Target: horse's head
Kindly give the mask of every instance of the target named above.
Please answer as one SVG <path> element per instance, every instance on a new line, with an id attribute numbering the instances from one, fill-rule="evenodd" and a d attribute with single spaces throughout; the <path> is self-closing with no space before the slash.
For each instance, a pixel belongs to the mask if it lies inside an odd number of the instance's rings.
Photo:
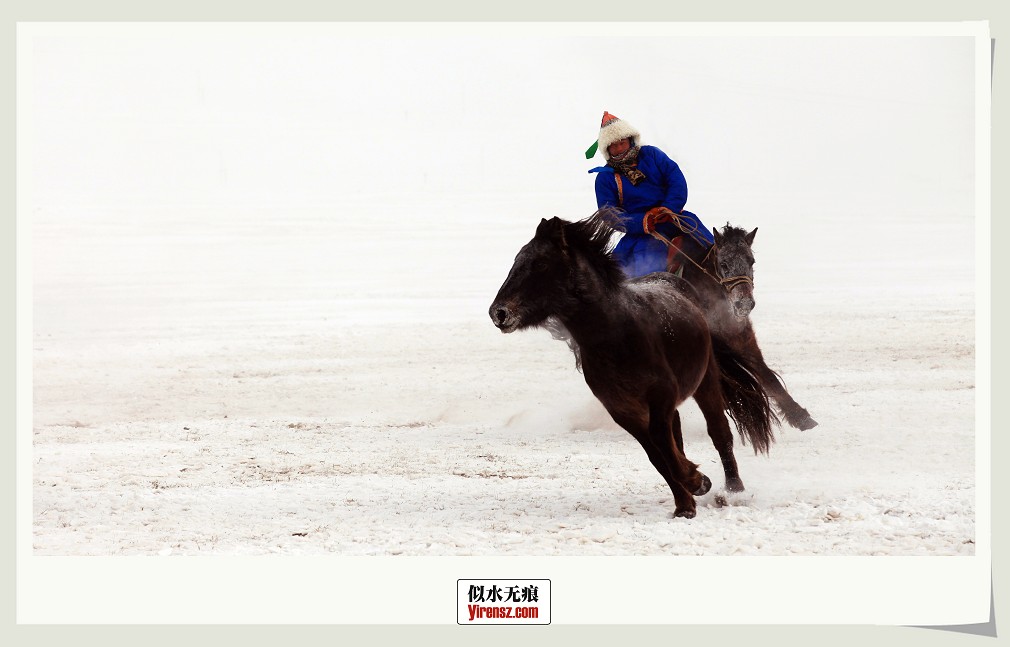
<path id="1" fill-rule="evenodd" d="M 588 218 L 575 222 L 570 222 L 556 217 L 549 220 L 542 219 L 532 240 L 520 250 L 510 271 L 489 310 L 490 317 L 497 328 L 506 333 L 543 324 L 550 316 L 566 316 L 578 303 L 578 298 L 595 298 L 607 301 L 610 290 L 624 282 L 625 277 L 618 263 L 610 254 L 610 242 L 620 223 L 619 211 L 604 207 Z"/>
<path id="2" fill-rule="evenodd" d="M 542 324 L 549 316 L 556 314 L 557 305 L 566 299 L 572 279 L 570 268 L 571 258 L 565 229 L 569 222 L 555 217 L 550 220 L 542 219 L 532 240 L 520 249 L 506 279 L 489 309 L 489 314 L 495 326 L 505 333 Z"/>
<path id="3" fill-rule="evenodd" d="M 722 231 L 714 230 L 715 245 L 713 251 L 713 264 L 716 277 L 725 288 L 735 315 L 741 319 L 746 318 L 756 305 L 753 296 L 753 274 L 754 256 L 751 248 L 758 228 L 748 233 L 742 229 L 730 226 L 728 223 Z"/>

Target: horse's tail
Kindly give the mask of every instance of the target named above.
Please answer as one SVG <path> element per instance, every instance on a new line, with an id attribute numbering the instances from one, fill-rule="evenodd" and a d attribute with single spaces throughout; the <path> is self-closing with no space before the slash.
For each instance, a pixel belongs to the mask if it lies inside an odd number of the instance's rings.
<path id="1" fill-rule="evenodd" d="M 717 365 L 720 371 L 720 382 L 729 416 L 737 426 L 741 439 L 745 444 L 749 441 L 755 451 L 767 454 L 774 439 L 772 424 L 779 422 L 771 406 L 769 397 L 757 376 L 753 363 L 741 354 L 735 351 L 723 340 L 712 335 L 712 343 Z"/>

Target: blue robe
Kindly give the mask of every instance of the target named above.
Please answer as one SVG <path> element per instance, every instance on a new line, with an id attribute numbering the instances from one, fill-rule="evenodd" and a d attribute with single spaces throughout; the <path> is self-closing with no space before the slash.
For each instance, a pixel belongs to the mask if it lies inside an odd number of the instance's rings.
<path id="1" fill-rule="evenodd" d="M 691 239 L 705 249 L 713 243 L 713 235 L 696 215 L 684 209 L 688 194 L 686 180 L 678 165 L 661 150 L 652 146 L 641 146 L 636 167 L 647 177 L 635 187 L 626 177 L 622 177 L 623 200 L 620 199 L 614 169 L 608 166 L 591 169 L 589 173 L 598 173 L 595 184 L 598 207 L 611 206 L 619 207 L 625 211 L 621 216 L 627 231 L 613 251 L 629 278 L 666 270 L 668 249 L 666 245 L 643 230 L 643 219 L 646 212 L 653 208 L 663 206 L 680 215 L 690 229 L 697 228 Z M 660 223 L 656 230 L 670 239 L 685 234 L 674 223 Z"/>

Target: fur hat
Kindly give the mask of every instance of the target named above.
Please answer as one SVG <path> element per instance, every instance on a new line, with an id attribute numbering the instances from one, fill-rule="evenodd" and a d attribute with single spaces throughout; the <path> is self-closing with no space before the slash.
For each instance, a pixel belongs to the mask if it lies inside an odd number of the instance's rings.
<path id="1" fill-rule="evenodd" d="M 632 146 L 640 145 L 641 134 L 633 126 L 617 117 L 605 111 L 602 118 L 600 132 L 597 142 L 586 151 L 586 159 L 591 159 L 599 149 L 605 159 L 609 162 L 611 156 L 607 150 L 610 145 L 625 138 L 633 139 Z"/>

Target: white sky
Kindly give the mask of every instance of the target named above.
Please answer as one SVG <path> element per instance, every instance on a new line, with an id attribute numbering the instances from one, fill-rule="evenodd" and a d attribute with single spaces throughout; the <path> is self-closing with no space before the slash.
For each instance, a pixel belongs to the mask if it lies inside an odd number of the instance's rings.
<path id="1" fill-rule="evenodd" d="M 38 206 L 107 205 L 338 205 L 353 197 L 374 196 L 375 202 L 408 201 L 422 194 L 451 201 L 455 195 L 533 195 L 544 192 L 582 193 L 592 207 L 592 163 L 582 156 L 595 137 L 605 108 L 630 122 L 683 166 L 691 192 L 688 207 L 700 213 L 727 195 L 741 201 L 788 195 L 818 203 L 890 202 L 914 210 L 970 210 L 973 178 L 974 106 L 973 45 L 971 37 L 802 36 L 692 37 L 657 26 L 633 25 L 580 27 L 387 25 L 383 26 L 291 25 L 285 27 L 192 25 L 95 27 L 69 24 L 34 36 L 31 94 L 34 205 Z"/>

